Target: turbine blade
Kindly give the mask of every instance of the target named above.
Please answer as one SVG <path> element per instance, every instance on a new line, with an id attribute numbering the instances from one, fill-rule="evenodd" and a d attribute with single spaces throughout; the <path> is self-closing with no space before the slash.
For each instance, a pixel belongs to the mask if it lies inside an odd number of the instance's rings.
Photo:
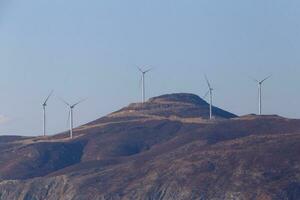
<path id="1" fill-rule="evenodd" d="M 87 100 L 88 99 L 83 99 L 78 102 L 72 105 L 71 107 L 74 107 L 83 102 Z"/>
<path id="2" fill-rule="evenodd" d="M 210 92 L 211 91 L 207 91 L 203 98 L 206 99 L 208 95 Z"/>
<path id="3" fill-rule="evenodd" d="M 267 77 L 260 82 L 262 83 L 271 77 L 273 75 L 271 75 Z"/>
<path id="4" fill-rule="evenodd" d="M 142 69 L 139 67 L 137 67 L 140 72 L 143 73 L 144 73 Z"/>
<path id="5" fill-rule="evenodd" d="M 153 70 L 153 68 L 151 68 L 145 71 L 143 72 L 146 73 L 147 73 Z"/>
<path id="6" fill-rule="evenodd" d="M 250 79 L 255 82 L 259 83 L 259 81 L 258 80 L 254 78 L 249 76 L 249 80 Z"/>
<path id="7" fill-rule="evenodd" d="M 205 78 L 208 86 L 211 91 L 212 88 L 206 75 L 205 74 Z"/>
<path id="8" fill-rule="evenodd" d="M 52 90 L 44 102 L 45 105 L 47 103 L 49 99 L 52 95 L 54 91 Z"/>
<path id="9" fill-rule="evenodd" d="M 59 98 L 61 101 L 69 107 L 70 107 L 70 104 L 63 99 L 61 98 Z"/>
<path id="10" fill-rule="evenodd" d="M 153 68 L 147 69 L 149 70 L 144 70 L 139 67 L 137 67 L 140 72 L 146 74 L 144 73 L 149 73 L 147 72 L 152 71 Z"/>

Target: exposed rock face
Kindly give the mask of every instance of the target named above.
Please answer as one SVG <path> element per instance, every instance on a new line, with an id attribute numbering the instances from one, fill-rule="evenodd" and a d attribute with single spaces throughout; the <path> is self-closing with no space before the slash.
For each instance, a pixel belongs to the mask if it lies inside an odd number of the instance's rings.
<path id="1" fill-rule="evenodd" d="M 300 120 L 287 119 L 277 116 L 259 116 L 251 115 L 240 117 L 214 107 L 215 120 L 211 121 L 207 120 L 208 112 L 208 104 L 197 96 L 190 94 L 173 94 L 153 98 L 144 104 L 132 104 L 124 109 L 85 125 L 77 128 L 73 140 L 67 139 L 67 132 L 46 138 L 38 137 L 27 138 L 23 137 L 0 137 L 0 199 L 9 200 L 84 200 L 88 199 L 103 200 L 130 200 L 134 199 L 163 200 L 205 200 L 209 199 L 218 200 L 279 199 L 296 200 L 300 198 Z"/>

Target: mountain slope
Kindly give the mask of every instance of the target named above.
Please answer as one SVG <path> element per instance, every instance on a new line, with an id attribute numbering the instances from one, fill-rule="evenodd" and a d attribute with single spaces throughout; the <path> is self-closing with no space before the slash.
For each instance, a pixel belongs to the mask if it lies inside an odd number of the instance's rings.
<path id="1" fill-rule="evenodd" d="M 208 104 L 197 96 L 190 94 L 172 94 L 153 98 L 144 104 L 132 104 L 127 107 L 100 119 L 77 128 L 73 140 L 67 139 L 67 132 L 46 138 L 0 138 L 0 199 L 47 199 L 51 200 L 112 199 L 185 199 L 300 199 L 300 159 L 298 155 L 300 151 L 300 120 L 287 119 L 277 116 L 258 116 L 252 115 L 239 117 L 215 107 L 215 121 L 207 120 L 208 112 Z"/>

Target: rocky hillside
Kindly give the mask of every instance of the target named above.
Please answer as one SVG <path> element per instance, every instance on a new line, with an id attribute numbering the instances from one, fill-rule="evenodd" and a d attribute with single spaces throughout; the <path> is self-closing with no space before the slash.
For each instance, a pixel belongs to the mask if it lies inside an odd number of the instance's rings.
<path id="1" fill-rule="evenodd" d="M 214 107 L 214 120 L 208 120 L 208 104 L 200 98 L 191 94 L 172 94 L 153 98 L 144 104 L 133 104 L 109 115 L 77 128 L 73 139 L 68 139 L 68 132 L 49 137 L 0 137 L 0 199 L 7 200 L 84 200 L 88 199 L 95 200 L 207 200 L 234 200 L 257 200 L 296 200 L 300 199 L 300 159 L 298 155 L 300 151 L 300 120 L 288 119 L 277 116 L 261 116 L 251 115 L 239 117 L 221 109 Z"/>

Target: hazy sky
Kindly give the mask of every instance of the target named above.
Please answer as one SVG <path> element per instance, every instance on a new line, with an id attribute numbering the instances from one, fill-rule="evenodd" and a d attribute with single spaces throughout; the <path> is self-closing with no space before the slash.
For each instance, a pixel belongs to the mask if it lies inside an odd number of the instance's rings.
<path id="1" fill-rule="evenodd" d="M 141 66 L 154 67 L 153 71 L 147 75 L 147 97 L 176 92 L 188 92 L 203 96 L 207 90 L 203 75 L 207 74 L 215 90 L 215 105 L 240 115 L 257 112 L 257 85 L 248 77 L 263 78 L 272 73 L 273 77 L 264 85 L 263 112 L 269 114 L 277 114 L 293 118 L 300 118 L 300 0 L 253 0 L 249 1 L 233 0 L 121 0 L 0 0 L 0 115 L 0 134 L 40 135 L 42 131 L 41 104 L 51 89 L 55 89 L 55 95 L 49 102 L 49 131 L 53 134 L 67 129 L 67 121 L 68 109 L 58 100 L 58 96 L 64 98 L 71 103 L 87 97 L 87 101 L 78 107 L 75 112 L 75 121 L 76 125 L 88 122 L 129 104 L 140 100 L 139 74 L 136 67 Z"/>

